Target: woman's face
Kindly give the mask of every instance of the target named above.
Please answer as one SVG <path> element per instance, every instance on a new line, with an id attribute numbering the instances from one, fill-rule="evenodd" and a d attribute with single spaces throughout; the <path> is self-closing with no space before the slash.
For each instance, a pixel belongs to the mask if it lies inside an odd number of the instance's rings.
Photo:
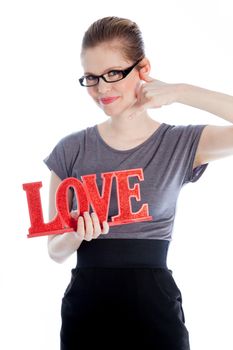
<path id="1" fill-rule="evenodd" d="M 87 87 L 86 88 L 89 94 L 100 108 L 109 116 L 116 116 L 130 113 L 130 108 L 136 101 L 136 89 L 140 83 L 140 79 L 138 70 L 135 67 L 126 77 L 118 82 L 110 83 L 105 82 L 101 77 L 97 86 Z M 86 49 L 82 57 L 82 63 L 84 70 L 84 74 L 101 75 L 115 69 L 123 70 L 133 65 L 136 62 L 131 62 L 126 60 L 121 53 L 119 45 L 114 47 L 109 44 L 103 43 L 94 48 Z M 118 99 L 111 101 L 105 101 L 100 99 L 115 97 Z"/>

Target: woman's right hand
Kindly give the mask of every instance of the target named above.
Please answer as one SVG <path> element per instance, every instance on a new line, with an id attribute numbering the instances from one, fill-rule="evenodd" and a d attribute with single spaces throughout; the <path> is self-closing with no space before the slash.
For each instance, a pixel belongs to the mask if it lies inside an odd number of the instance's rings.
<path id="1" fill-rule="evenodd" d="M 92 211 L 91 216 L 88 211 L 84 212 L 83 216 L 79 215 L 79 218 L 77 212 L 78 211 L 71 211 L 71 216 L 76 219 L 78 218 L 77 223 L 77 229 L 76 233 L 77 233 L 79 239 L 83 240 L 90 241 L 97 238 L 100 234 L 107 234 L 109 231 L 109 226 L 106 220 L 103 223 L 103 229 L 101 229 L 99 219 L 96 213 Z"/>

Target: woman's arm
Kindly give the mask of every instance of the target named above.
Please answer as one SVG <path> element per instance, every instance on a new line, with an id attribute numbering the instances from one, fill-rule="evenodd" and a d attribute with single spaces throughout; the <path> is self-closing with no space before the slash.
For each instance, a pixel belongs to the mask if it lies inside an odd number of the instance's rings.
<path id="1" fill-rule="evenodd" d="M 89 241 L 96 238 L 101 234 L 107 234 L 109 231 L 109 225 L 105 220 L 103 223 L 103 228 L 101 229 L 98 217 L 94 211 L 90 216 L 88 212 L 84 212 L 83 218 L 81 215 L 78 218 L 77 227 L 77 231 L 69 232 L 61 234 L 48 235 L 48 252 L 50 257 L 56 262 L 61 263 L 65 260 L 79 248 L 83 240 Z M 56 216 L 55 197 L 57 188 L 62 180 L 51 170 L 50 188 L 49 193 L 49 220 L 51 220 Z M 69 206 L 70 212 L 72 205 L 72 193 L 69 189 L 68 196 Z M 77 213 L 73 213 L 72 217 L 75 217 Z"/>
<path id="2" fill-rule="evenodd" d="M 139 84 L 136 94 L 137 98 L 132 110 L 130 117 L 131 118 L 143 112 L 149 108 L 158 108 L 176 102 L 194 107 L 211 113 L 233 124 L 233 96 L 192 85 L 183 83 L 173 84 L 169 84 L 153 78 L 148 75 L 142 68 L 140 72 L 140 78 L 146 82 L 140 85 Z M 226 126 L 206 125 L 201 135 L 195 157 L 193 169 L 194 168 L 199 165 L 208 163 L 214 160 L 233 155 L 233 125 Z"/>
<path id="3" fill-rule="evenodd" d="M 179 92 L 177 96 L 176 102 L 182 103 L 199 109 L 204 110 L 232 123 L 233 124 L 233 96 L 188 84 L 179 84 Z M 225 157 L 233 155 L 233 125 L 226 126 L 207 125 L 204 129 L 200 138 L 194 161 L 194 167 Z"/>
<path id="4" fill-rule="evenodd" d="M 69 256 L 78 249 L 82 242 L 83 238 L 78 236 L 77 232 L 68 232 L 66 233 L 49 235 L 47 243 L 48 251 L 49 256 L 56 262 L 61 263 Z M 49 193 L 49 221 L 53 219 L 56 215 L 55 198 L 57 188 L 62 180 L 51 170 L 50 186 Z M 68 193 L 69 206 L 71 211 L 72 193 L 70 189 Z"/>
<path id="5" fill-rule="evenodd" d="M 194 107 L 199 109 L 204 110 L 232 123 L 233 125 L 233 96 L 219 92 L 211 90 L 206 89 L 201 87 L 189 84 L 182 83 L 179 84 L 179 88 L 176 101 L 177 102 Z"/>

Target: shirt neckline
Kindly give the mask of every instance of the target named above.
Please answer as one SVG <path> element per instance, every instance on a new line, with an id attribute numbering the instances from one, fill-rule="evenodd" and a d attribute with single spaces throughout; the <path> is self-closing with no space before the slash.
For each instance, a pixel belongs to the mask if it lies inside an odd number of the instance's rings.
<path id="1" fill-rule="evenodd" d="M 119 150 L 112 147 L 106 143 L 100 134 L 96 123 L 94 126 L 94 129 L 97 136 L 100 141 L 103 145 L 109 149 L 114 152 L 121 153 L 127 153 L 132 152 L 142 147 L 151 141 L 157 133 L 159 133 L 162 128 L 167 124 L 165 123 L 161 123 L 157 129 L 156 129 L 152 135 L 151 135 L 144 141 L 140 144 L 132 148 L 124 150 Z"/>

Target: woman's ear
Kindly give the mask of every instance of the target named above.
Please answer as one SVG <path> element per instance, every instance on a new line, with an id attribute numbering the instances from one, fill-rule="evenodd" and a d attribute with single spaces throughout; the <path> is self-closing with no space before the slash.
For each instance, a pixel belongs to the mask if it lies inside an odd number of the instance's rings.
<path id="1" fill-rule="evenodd" d="M 148 58 L 144 57 L 140 63 L 139 66 L 139 73 L 143 73 L 149 75 L 150 73 L 151 67 L 150 62 Z"/>

